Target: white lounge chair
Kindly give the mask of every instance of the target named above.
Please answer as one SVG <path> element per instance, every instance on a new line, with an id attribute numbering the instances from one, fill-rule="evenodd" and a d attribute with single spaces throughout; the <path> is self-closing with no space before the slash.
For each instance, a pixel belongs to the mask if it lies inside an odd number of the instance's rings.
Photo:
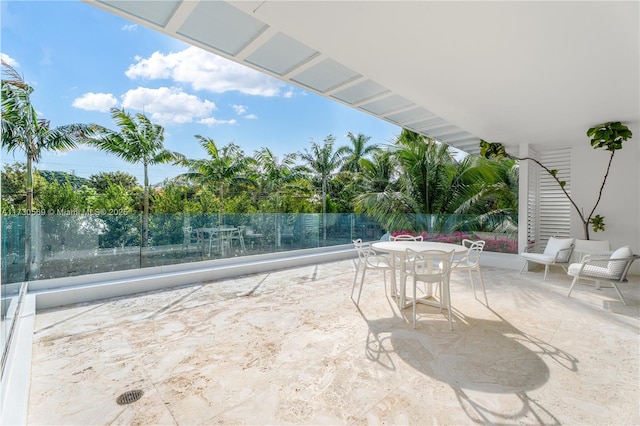
<path id="1" fill-rule="evenodd" d="M 574 263 L 570 265 L 567 271 L 569 275 L 574 277 L 567 296 L 570 297 L 576 283 L 582 280 L 586 280 L 595 281 L 595 285 L 596 289 L 600 289 L 600 282 L 610 283 L 614 288 L 623 304 L 627 304 L 617 284 L 623 282 L 627 281 L 626 276 L 631 265 L 640 256 L 633 254 L 629 246 L 625 246 L 618 249 L 609 256 L 601 256 L 585 255 L 580 263 Z"/>
<path id="2" fill-rule="evenodd" d="M 543 280 L 546 280 L 550 265 L 557 265 L 563 267 L 566 273 L 566 267 L 570 264 L 572 253 L 574 249 L 574 238 L 564 238 L 550 237 L 542 253 L 536 252 L 536 249 L 541 246 L 536 244 L 527 246 L 524 252 L 519 255 L 526 261 L 521 270 L 521 274 L 527 266 L 529 262 L 539 263 L 545 265 L 545 271 Z"/>

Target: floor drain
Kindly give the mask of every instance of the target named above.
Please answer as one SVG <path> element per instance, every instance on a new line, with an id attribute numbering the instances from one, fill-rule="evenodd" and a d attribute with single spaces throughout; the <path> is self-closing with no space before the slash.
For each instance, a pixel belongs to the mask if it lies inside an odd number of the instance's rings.
<path id="1" fill-rule="evenodd" d="M 137 401 L 138 400 L 143 396 L 144 392 L 141 390 L 131 390 L 133 391 L 128 391 L 122 394 L 118 397 L 116 401 L 118 405 L 125 405 L 130 404 Z"/>

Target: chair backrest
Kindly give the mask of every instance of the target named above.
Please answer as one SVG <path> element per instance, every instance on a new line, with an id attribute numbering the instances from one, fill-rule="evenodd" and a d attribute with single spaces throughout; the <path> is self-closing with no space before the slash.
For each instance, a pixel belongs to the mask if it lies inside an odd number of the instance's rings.
<path id="1" fill-rule="evenodd" d="M 629 246 L 625 246 L 619 248 L 612 253 L 609 259 L 607 266 L 608 271 L 610 275 L 616 277 L 616 280 L 622 281 L 626 279 L 626 274 L 631 265 L 636 258 L 633 254 Z"/>
<path id="2" fill-rule="evenodd" d="M 370 249 L 370 244 L 369 243 L 365 243 L 360 239 L 355 239 L 357 240 L 353 240 L 353 243 L 357 253 L 360 261 L 362 262 L 366 262 Z"/>
<path id="3" fill-rule="evenodd" d="M 468 239 L 463 239 L 462 244 L 464 246 L 467 248 L 467 252 L 460 261 L 465 262 L 466 266 L 475 266 L 479 263 L 482 252 L 486 243 L 484 240 L 477 240 L 473 241 Z"/>
<path id="4" fill-rule="evenodd" d="M 548 241 L 544 250 L 544 254 L 556 257 L 555 263 L 567 263 L 570 261 L 573 250 L 575 246 L 574 242 L 574 238 L 564 238 L 550 237 Z"/>
<path id="5" fill-rule="evenodd" d="M 640 255 L 635 255 L 631 254 L 627 257 L 605 258 L 596 256 L 594 257 L 588 256 L 584 258 L 581 264 L 575 264 L 581 266 L 577 276 L 583 278 L 589 278 L 597 280 L 615 282 L 625 282 L 627 274 L 632 264 L 635 260 L 640 259 Z"/>
<path id="6" fill-rule="evenodd" d="M 419 236 L 414 236 L 406 234 L 402 234 L 395 236 L 396 237 L 390 235 L 389 237 L 389 241 L 423 241 L 423 237 L 421 235 Z"/>
<path id="7" fill-rule="evenodd" d="M 455 253 L 453 250 L 449 252 L 438 250 L 431 250 L 417 251 L 410 249 L 406 249 L 406 258 L 408 261 L 407 273 L 416 277 L 416 279 L 429 282 L 434 282 L 449 278 L 451 271 L 451 267 Z"/>

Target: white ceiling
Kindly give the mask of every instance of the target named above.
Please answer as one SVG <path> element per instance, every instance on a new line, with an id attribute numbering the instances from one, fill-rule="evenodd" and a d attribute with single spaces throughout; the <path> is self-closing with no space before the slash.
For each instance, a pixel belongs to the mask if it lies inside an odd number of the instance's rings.
<path id="1" fill-rule="evenodd" d="M 640 138 L 640 1 L 468 1 L 277 1 L 85 0 L 86 2 L 357 109 L 437 139 L 468 152 L 477 152 L 480 138 L 512 146 L 525 142 L 540 150 L 589 143 L 585 133 L 589 127 L 607 121 L 623 121 Z"/>

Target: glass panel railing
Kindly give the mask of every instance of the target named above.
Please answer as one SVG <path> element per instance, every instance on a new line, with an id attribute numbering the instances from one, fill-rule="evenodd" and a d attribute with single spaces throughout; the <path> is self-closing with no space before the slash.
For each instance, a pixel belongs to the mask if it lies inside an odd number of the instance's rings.
<path id="1" fill-rule="evenodd" d="M 138 214 L 79 214 L 58 215 L 2 216 L 2 284 L 157 266 L 303 249 L 349 244 L 356 238 L 371 241 L 382 239 L 387 232 L 380 223 L 368 216 L 356 214 L 222 214 L 154 214 L 149 216 L 147 238 L 142 245 L 142 216 Z M 415 215 L 413 222 L 414 233 L 423 234 L 427 240 L 459 242 L 464 238 L 487 240 L 486 251 L 517 253 L 517 239 L 514 233 L 498 231 L 507 227 L 499 221 L 479 225 L 476 217 L 453 215 Z"/>

